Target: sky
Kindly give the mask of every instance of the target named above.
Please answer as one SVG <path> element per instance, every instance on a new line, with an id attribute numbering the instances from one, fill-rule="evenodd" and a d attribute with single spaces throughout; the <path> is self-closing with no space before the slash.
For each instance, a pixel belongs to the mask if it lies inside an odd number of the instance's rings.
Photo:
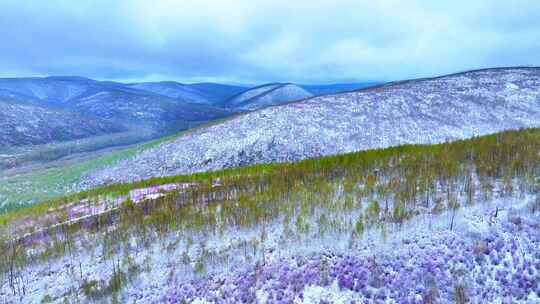
<path id="1" fill-rule="evenodd" d="M 395 80 L 431 76 L 478 68 L 501 66 L 540 66 L 540 0 L 464 0 L 445 1 L 309 0 L 274 0 L 270 1 L 242 0 L 128 0 L 124 1 L 102 0 L 50 0 L 46 1 L 0 0 L 0 77 L 16 77 L 62 75 L 78 75 L 97 79 L 123 81 L 145 81 L 174 80 L 184 82 L 264 83 L 269 82 L 324 83 Z"/>

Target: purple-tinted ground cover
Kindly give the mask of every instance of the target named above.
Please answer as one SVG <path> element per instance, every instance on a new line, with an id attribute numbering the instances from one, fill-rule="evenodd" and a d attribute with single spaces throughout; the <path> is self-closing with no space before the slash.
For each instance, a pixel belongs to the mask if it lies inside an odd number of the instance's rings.
<path id="1" fill-rule="evenodd" d="M 326 252 L 310 256 L 298 256 L 269 264 L 244 266 L 229 274 L 215 274 L 185 282 L 179 282 L 162 298 L 163 302 L 172 303 L 197 301 L 215 303 L 252 303 L 256 302 L 279 303 L 311 302 L 316 303 L 455 303 L 461 299 L 471 303 L 540 303 L 540 229 L 538 219 L 514 217 L 493 226 L 487 234 L 477 237 L 464 237 L 456 232 L 442 231 L 426 237 L 419 236 L 400 244 L 394 244 L 395 251 L 376 253 L 349 252 L 345 254 Z M 313 295 L 314 286 L 323 286 L 329 292 Z"/>

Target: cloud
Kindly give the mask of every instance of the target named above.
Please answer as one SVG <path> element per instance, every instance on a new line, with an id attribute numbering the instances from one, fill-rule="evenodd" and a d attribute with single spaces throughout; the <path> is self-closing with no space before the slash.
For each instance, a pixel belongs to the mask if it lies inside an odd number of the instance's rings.
<path id="1" fill-rule="evenodd" d="M 69 1 L 65 0 L 35 1 L 5 0 L 0 3 L 0 54 L 1 76 L 56 75 L 79 75 L 112 80 L 173 79 L 184 81 L 262 82 L 271 81 L 321 82 L 400 79 L 433 75 L 480 67 L 520 65 L 540 65 L 540 1 L 531 1 L 419 1 L 278 0 L 272 1 L 208 0 L 104 1 Z"/>

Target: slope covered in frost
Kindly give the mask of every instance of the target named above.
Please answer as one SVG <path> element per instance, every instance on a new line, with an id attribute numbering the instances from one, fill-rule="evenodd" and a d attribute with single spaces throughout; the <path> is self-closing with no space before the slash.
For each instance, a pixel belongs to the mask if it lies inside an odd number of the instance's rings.
<path id="1" fill-rule="evenodd" d="M 392 303 L 414 304 L 429 303 L 538 303 L 540 299 L 540 253 L 538 249 L 540 238 L 538 219 L 524 219 L 520 217 L 513 217 L 493 227 L 486 233 L 473 238 L 448 231 L 436 231 L 429 234 L 420 233 L 410 238 L 391 244 L 396 249 L 385 252 L 369 252 L 365 254 L 353 250 L 348 253 L 336 253 L 325 251 L 309 256 L 297 256 L 266 265 L 239 266 L 233 273 L 180 282 L 174 285 L 162 299 L 165 303 L 191 302 L 197 300 L 201 303 Z"/>
<path id="2" fill-rule="evenodd" d="M 89 186 L 114 182 L 124 182 L 158 176 L 164 176 L 275 161 L 290 161 L 325 155 L 330 155 L 407 143 L 433 143 L 459 139 L 511 129 L 540 126 L 540 68 L 500 68 L 472 71 L 434 78 L 397 82 L 353 92 L 318 97 L 280 106 L 270 107 L 233 118 L 222 123 L 195 131 L 145 151 L 131 159 L 123 161 L 114 166 L 89 173 L 82 184 Z"/>
<path id="3" fill-rule="evenodd" d="M 218 172 L 149 180 L 143 183 L 116 185 L 37 204 L 27 209 L 13 210 L 0 218 L 0 255 L 0 298 L 0 302 L 31 303 L 45 302 L 238 303 L 532 303 L 538 302 L 540 222 L 540 189 L 536 178 L 540 168 L 540 128 L 508 132 L 440 145 L 409 145 L 314 159 L 300 162 L 256 166 Z"/>
<path id="4" fill-rule="evenodd" d="M 57 77 L 7 78 L 0 78 L 0 100 L 10 103 L 2 105 L 3 118 L 0 122 L 8 126 L 1 131 L 4 143 L 8 146 L 21 146 L 29 144 L 56 142 L 111 133 L 121 129 L 142 129 L 159 134 L 174 132 L 211 120 L 231 115 L 232 111 L 208 105 L 190 103 L 148 91 L 139 90 L 120 83 L 105 81 L 98 81 L 81 77 Z M 91 124 L 91 122 L 99 122 L 103 125 L 105 119 L 109 126 L 96 129 L 97 123 Z M 28 112 L 20 114 L 24 107 Z M 83 115 L 86 119 L 77 119 Z"/>
<path id="5" fill-rule="evenodd" d="M 245 91 L 233 97 L 225 103 L 226 106 L 242 110 L 253 110 L 269 106 L 283 104 L 291 101 L 303 99 L 314 96 L 312 94 L 301 87 L 293 84 L 266 84 L 268 85 L 259 86 Z"/>
<path id="6" fill-rule="evenodd" d="M 122 131 L 122 127 L 96 117 L 87 117 L 76 113 L 43 107 L 35 103 L 27 102 L 15 101 L 0 97 L 0 147 L 4 147 L 40 144 L 49 142 L 70 140 L 83 138 Z"/>
<path id="7" fill-rule="evenodd" d="M 130 84 L 129 87 L 154 93 L 191 103 L 206 104 L 219 104 L 232 96 L 246 89 L 238 86 L 209 83 L 185 84 L 170 81 L 163 81 L 161 82 L 147 82 Z"/>

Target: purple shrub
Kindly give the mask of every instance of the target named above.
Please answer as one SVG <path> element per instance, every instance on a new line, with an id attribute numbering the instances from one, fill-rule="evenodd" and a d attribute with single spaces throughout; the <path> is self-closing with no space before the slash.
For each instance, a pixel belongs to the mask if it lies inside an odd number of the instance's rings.
<path id="1" fill-rule="evenodd" d="M 415 303 L 492 302 L 502 297 L 507 301 L 524 300 L 532 293 L 540 293 L 540 254 L 536 241 L 540 231 L 528 228 L 529 222 L 523 220 L 518 233 L 514 224 L 503 224 L 500 232 L 490 233 L 479 250 L 477 241 L 462 238 L 455 234 L 434 235 L 431 239 L 412 240 L 401 250 L 387 254 L 379 254 L 365 257 L 352 252 L 345 254 L 327 252 L 310 256 L 301 256 L 286 258 L 278 262 L 235 270 L 230 274 L 216 274 L 183 283 L 165 296 L 165 301 L 182 300 L 190 301 L 197 297 L 206 298 L 217 303 L 257 303 L 256 290 L 265 291 L 269 303 L 292 303 L 297 299 L 302 299 L 304 288 L 309 285 L 327 286 L 335 282 L 341 291 L 355 294 L 360 302 L 381 303 L 391 299 L 398 303 Z M 221 297 L 212 296 L 218 290 Z M 481 259 L 477 259 L 477 253 L 485 257 Z M 212 284 L 218 281 L 225 283 L 219 284 Z M 505 257 L 509 252 L 511 257 Z"/>

